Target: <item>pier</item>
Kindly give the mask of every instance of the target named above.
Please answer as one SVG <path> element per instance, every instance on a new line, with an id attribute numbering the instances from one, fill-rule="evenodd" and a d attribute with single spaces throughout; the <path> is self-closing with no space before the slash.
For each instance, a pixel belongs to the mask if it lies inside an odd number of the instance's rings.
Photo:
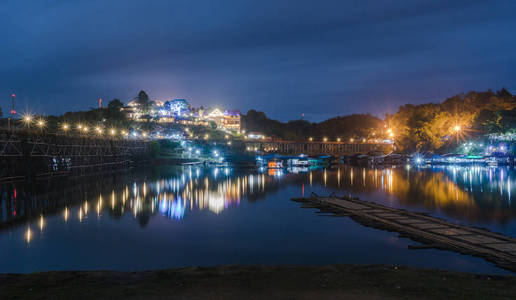
<path id="1" fill-rule="evenodd" d="M 129 165 L 134 162 L 146 159 L 150 153 L 150 144 L 144 140 L 138 140 L 84 136 L 74 136 L 24 131 L 0 130 L 0 180 L 21 180 L 34 177 L 45 176 L 53 176 L 67 174 L 82 174 L 100 170 L 117 168 Z"/>
<path id="2" fill-rule="evenodd" d="M 438 218 L 419 213 L 409 212 L 405 210 L 392 208 L 371 202 L 362 201 L 357 198 L 347 197 L 320 197 L 315 194 L 308 198 L 294 198 L 293 201 L 301 202 L 305 208 L 318 208 L 322 212 L 329 213 L 334 216 L 347 216 L 364 225 L 381 229 L 398 232 L 403 236 L 423 243 L 425 245 L 410 247 L 414 249 L 431 248 L 445 249 L 483 258 L 494 263 L 498 266 L 516 272 L 516 239 L 511 237 L 478 228 L 454 224 Z"/>
<path id="3" fill-rule="evenodd" d="M 298 154 L 317 155 L 321 154 L 336 155 L 351 154 L 368 153 L 373 151 L 390 152 L 394 149 L 392 144 L 376 143 L 362 143 L 358 142 L 354 143 L 340 142 L 306 141 L 292 141 L 278 140 L 274 141 L 262 140 L 257 140 L 255 141 L 246 141 L 245 143 L 247 150 L 258 150 L 260 151 L 294 155 Z"/>

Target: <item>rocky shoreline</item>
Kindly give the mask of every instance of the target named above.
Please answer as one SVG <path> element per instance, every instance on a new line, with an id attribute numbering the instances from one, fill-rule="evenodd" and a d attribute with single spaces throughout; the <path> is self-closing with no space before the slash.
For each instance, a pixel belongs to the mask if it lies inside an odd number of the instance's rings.
<path id="1" fill-rule="evenodd" d="M 516 277 L 512 276 L 482 275 L 449 271 L 422 269 L 410 267 L 383 265 L 335 265 L 313 266 L 236 266 L 197 267 L 135 272 L 99 271 L 61 271 L 24 274 L 0 274 L 0 299 L 87 299 L 111 299 L 115 298 L 134 299 L 290 299 L 464 299 L 516 299 Z"/>

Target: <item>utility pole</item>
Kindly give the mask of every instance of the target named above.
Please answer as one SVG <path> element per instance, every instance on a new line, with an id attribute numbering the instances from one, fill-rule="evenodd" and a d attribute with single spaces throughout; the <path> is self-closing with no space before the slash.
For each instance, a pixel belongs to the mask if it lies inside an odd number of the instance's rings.
<path id="1" fill-rule="evenodd" d="M 14 103 L 15 105 L 15 100 L 16 96 L 14 93 L 11 95 L 11 99 L 12 103 L 11 110 L 8 119 L 8 128 L 10 131 L 11 127 L 11 115 L 14 119 L 14 115 L 16 114 Z"/>

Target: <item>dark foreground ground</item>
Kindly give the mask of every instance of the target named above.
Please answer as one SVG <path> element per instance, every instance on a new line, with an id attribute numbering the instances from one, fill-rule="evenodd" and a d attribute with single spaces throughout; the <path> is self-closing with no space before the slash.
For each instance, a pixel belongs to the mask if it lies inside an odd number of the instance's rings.
<path id="1" fill-rule="evenodd" d="M 103 299 L 123 298 L 128 299 L 312 299 L 516 299 L 516 277 L 508 276 L 487 276 L 445 271 L 427 270 L 405 267 L 374 265 L 368 266 L 344 265 L 306 267 L 302 266 L 241 266 L 195 267 L 157 271 L 139 272 L 86 271 L 70 272 L 51 272 L 27 274 L 0 274 L 0 299 L 80 299 L 84 298 Z"/>

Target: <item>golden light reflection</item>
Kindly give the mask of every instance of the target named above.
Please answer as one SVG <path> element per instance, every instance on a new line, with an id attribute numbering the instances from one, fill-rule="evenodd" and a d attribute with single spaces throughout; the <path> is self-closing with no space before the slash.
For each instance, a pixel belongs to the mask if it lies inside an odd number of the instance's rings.
<path id="1" fill-rule="evenodd" d="M 27 243 L 31 243 L 30 242 L 32 238 L 32 233 L 30 227 L 29 227 L 26 232 L 25 234 L 25 238 L 27 242 Z"/>
<path id="2" fill-rule="evenodd" d="M 510 201 L 512 186 L 511 175 L 507 170 L 475 167 L 467 168 L 451 168 L 441 172 L 430 171 L 424 172 L 413 168 L 408 170 L 405 166 L 397 168 L 361 168 L 341 166 L 336 170 L 311 170 L 306 173 L 294 174 L 285 181 L 289 183 L 299 184 L 303 193 L 309 193 L 325 186 L 327 191 L 336 190 L 338 194 L 354 194 L 362 198 L 363 194 L 382 192 L 387 195 L 379 198 L 406 206 L 417 205 L 432 210 L 438 210 L 461 215 L 476 216 L 483 213 L 471 192 L 475 189 L 495 194 L 497 198 L 492 198 L 490 205 L 502 206 L 494 203 L 501 198 L 500 193 Z M 163 178 L 156 181 L 135 182 L 112 189 L 94 196 L 75 206 L 65 207 L 63 213 L 65 222 L 74 221 L 85 222 L 89 208 L 89 201 L 93 201 L 98 218 L 105 216 L 116 217 L 126 214 L 131 215 L 142 224 L 148 221 L 149 217 L 156 214 L 175 219 L 182 219 L 187 211 L 206 210 L 218 214 L 233 206 L 239 205 L 244 197 L 250 201 L 263 197 L 269 192 L 277 190 L 285 171 L 275 172 L 268 177 L 268 172 L 242 175 L 232 175 L 228 170 L 220 169 L 217 173 L 212 170 L 187 170 L 174 178 Z M 34 222 L 42 231 L 47 229 L 48 216 L 41 215 Z M 28 242 L 34 237 L 29 227 L 25 233 L 25 237 Z M 107 205 L 103 205 L 104 196 L 108 199 Z M 311 188 L 305 186 L 308 180 Z"/>
<path id="3" fill-rule="evenodd" d="M 42 214 L 40 217 L 39 225 L 40 229 L 41 232 L 43 230 L 44 224 L 44 219 Z"/>

